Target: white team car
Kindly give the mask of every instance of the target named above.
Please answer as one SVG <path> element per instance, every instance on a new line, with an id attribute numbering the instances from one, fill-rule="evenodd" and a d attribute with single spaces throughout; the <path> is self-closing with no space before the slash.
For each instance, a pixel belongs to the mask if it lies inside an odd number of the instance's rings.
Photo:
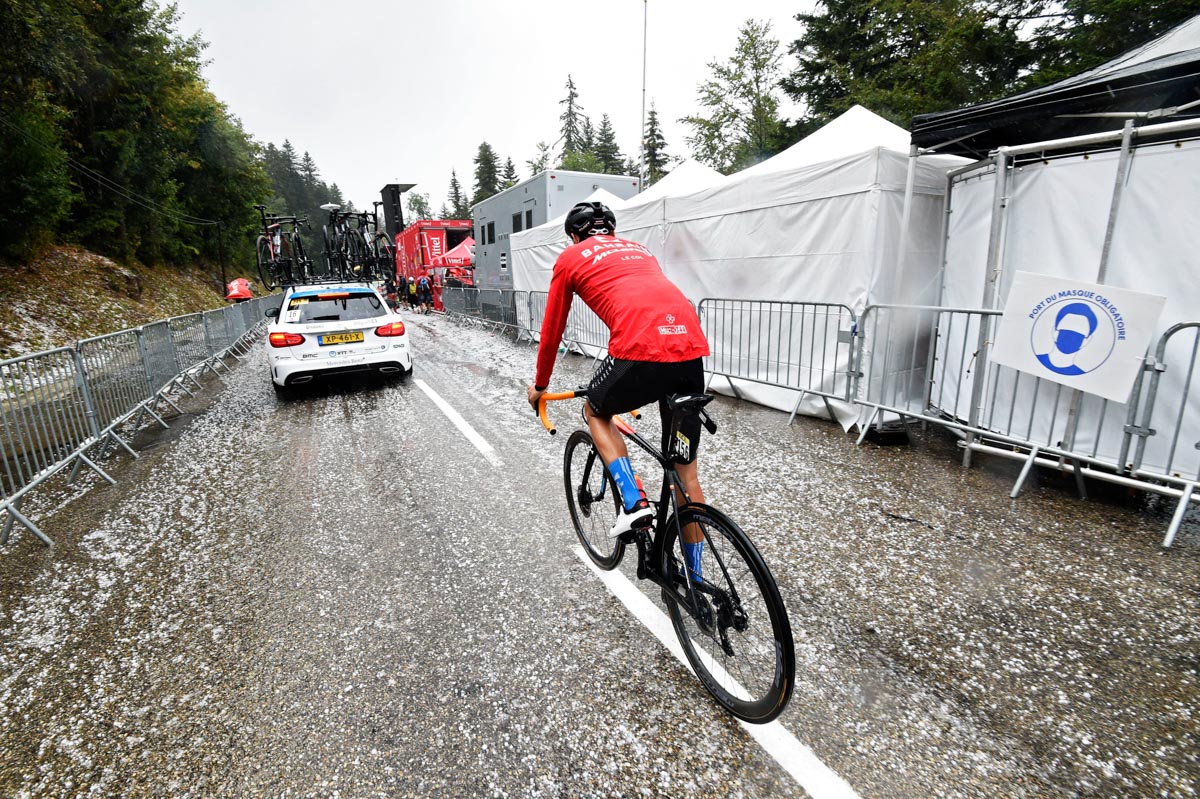
<path id="1" fill-rule="evenodd" d="M 403 377 L 412 371 L 413 364 L 404 323 L 387 305 L 382 296 L 367 283 L 329 283 L 291 286 L 285 289 L 281 305 L 266 312 L 271 321 L 267 330 L 267 356 L 273 386 L 277 393 L 284 394 L 288 388 L 337 375 L 374 373 L 383 376 Z"/>

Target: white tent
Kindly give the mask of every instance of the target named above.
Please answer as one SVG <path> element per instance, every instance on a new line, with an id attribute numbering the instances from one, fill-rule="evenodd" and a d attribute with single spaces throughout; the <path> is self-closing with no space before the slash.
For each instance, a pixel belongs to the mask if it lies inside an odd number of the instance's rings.
<path id="1" fill-rule="evenodd" d="M 786 150 L 769 159 L 732 175 L 730 179 L 737 179 L 815 164 L 853 155 L 881 146 L 898 152 L 908 152 L 910 133 L 859 105 L 855 105 L 837 118 Z"/>
<path id="2" fill-rule="evenodd" d="M 915 165 L 913 200 L 907 237 L 901 231 L 906 178 L 909 168 L 908 133 L 857 106 L 818 131 L 772 159 L 695 191 L 667 194 L 638 207 L 636 200 L 617 210 L 619 234 L 641 242 L 657 255 L 666 273 L 696 303 L 709 298 L 836 303 L 859 312 L 869 303 L 933 297 L 939 284 L 938 253 L 947 164 L 946 159 L 921 159 Z M 512 236 L 515 288 L 536 291 L 546 288 L 554 259 L 536 230 Z M 742 396 L 768 406 L 791 410 L 798 392 L 751 381 L 730 381 Z M 811 396 L 799 410 L 824 415 L 826 403 Z M 857 418 L 858 409 L 842 405 L 838 414 L 845 425 Z M 753 346 L 737 357 L 758 362 L 764 356 Z M 850 347 L 842 346 L 840 358 L 847 360 Z M 713 386 L 723 391 L 723 380 Z"/>

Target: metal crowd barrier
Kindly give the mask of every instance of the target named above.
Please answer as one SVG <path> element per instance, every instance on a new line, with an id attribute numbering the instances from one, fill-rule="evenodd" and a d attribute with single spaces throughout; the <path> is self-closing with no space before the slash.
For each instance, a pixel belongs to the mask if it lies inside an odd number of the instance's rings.
<path id="1" fill-rule="evenodd" d="M 73 347 L 64 347 L 0 362 L 0 510 L 7 514 L 0 535 L 0 544 L 7 543 L 14 523 L 19 523 L 48 546 L 53 541 L 19 510 L 24 496 L 46 480 L 70 465 L 70 483 L 84 465 L 112 484 L 115 480 L 98 465 L 94 448 L 115 444 L 138 457 L 119 432 L 128 423 L 135 432 L 147 415 L 166 427 L 156 408 L 161 401 L 179 411 L 166 393 L 174 386 L 186 391 L 185 381 L 196 383 L 194 373 L 208 369 L 216 373 L 227 357 L 242 358 L 263 326 L 265 309 L 279 298 L 266 297 L 212 311 L 175 318 L 80 341 Z"/>
<path id="2" fill-rule="evenodd" d="M 789 424 L 806 395 L 856 403 L 864 409 L 858 442 L 862 442 L 871 428 L 889 421 L 888 417 L 943 426 L 963 438 L 963 466 L 969 466 L 974 452 L 983 452 L 1024 462 L 1010 495 L 1017 497 L 1034 465 L 1073 471 L 1080 495 L 1085 496 L 1085 476 L 1177 498 L 1179 502 L 1162 546 L 1171 545 L 1189 505 L 1200 501 L 1200 403 L 1190 400 L 1200 393 L 1200 321 L 1177 324 L 1161 337 L 1126 404 L 1114 403 L 990 362 L 988 355 L 1001 314 L 999 310 L 882 304 L 867 306 L 859 316 L 842 304 L 706 298 L 697 307 L 712 353 L 705 363 L 710 378 L 723 375 L 737 394 L 736 379 L 800 391 Z M 477 289 L 447 289 L 444 296 L 448 313 L 479 319 L 491 319 L 532 334 L 541 329 L 548 293 L 529 291 L 524 308 L 518 292 L 492 292 L 494 299 Z M 597 358 L 608 348 L 608 330 L 587 306 L 575 301 L 564 332 L 564 344 Z M 504 314 L 484 310 L 488 306 L 505 308 Z"/>
<path id="3" fill-rule="evenodd" d="M 969 467 L 972 453 L 983 452 L 1024 462 L 1010 495 L 1017 497 L 1034 465 L 1073 471 L 1080 494 L 1085 497 L 1084 476 L 1181 499 L 1163 545 L 1170 546 L 1189 502 L 1200 500 L 1195 491 L 1200 469 L 1200 409 L 1187 407 L 1196 375 L 1200 322 L 1175 325 L 1160 340 L 1154 358 L 1149 358 L 1126 404 L 1113 403 L 988 361 L 987 354 L 1002 312 L 992 310 L 890 305 L 874 305 L 864 310 L 858 338 L 860 373 L 855 393 L 858 403 L 871 411 L 860 432 L 859 443 L 886 412 L 959 431 L 964 439 L 963 465 Z M 1170 347 L 1173 338 L 1185 330 L 1192 332 L 1191 346 Z M 1172 380 L 1171 405 L 1158 398 L 1162 380 Z M 1157 432 L 1150 423 L 1159 419 L 1171 432 L 1147 446 Z"/>
<path id="4" fill-rule="evenodd" d="M 520 337 L 528 334 L 529 328 L 525 322 L 529 305 L 529 292 L 504 289 L 487 289 L 463 287 L 444 287 L 441 295 L 445 314 L 512 330 Z"/>
<path id="5" fill-rule="evenodd" d="M 609 332 L 606 326 L 592 310 L 576 298 L 572 303 L 564 329 L 561 346 L 584 355 L 597 359 L 606 354 L 609 340 Z M 530 292 L 529 301 L 529 326 L 531 339 L 540 331 L 544 320 L 548 296 L 548 292 Z"/>
<path id="6" fill-rule="evenodd" d="M 1189 503 L 1197 501 L 1196 488 L 1200 478 L 1200 403 L 1189 401 L 1200 393 L 1200 372 L 1197 368 L 1200 351 L 1200 321 L 1175 324 L 1160 339 L 1151 359 L 1147 359 L 1143 373 L 1151 375 L 1147 391 L 1144 396 L 1141 423 L 1130 430 L 1137 440 L 1130 472 L 1135 479 L 1161 481 L 1177 491 L 1159 491 L 1180 498 L 1163 543 L 1164 548 L 1172 544 Z M 1164 392 L 1163 381 L 1173 390 Z M 1163 436 L 1154 426 L 1161 423 Z"/>
<path id="7" fill-rule="evenodd" d="M 718 375 L 725 377 L 734 393 L 739 396 L 734 379 L 798 390 L 799 394 L 789 418 L 790 425 L 805 396 L 816 395 L 824 401 L 831 418 L 835 417 L 828 400 L 852 401 L 855 381 L 855 349 L 853 338 L 856 322 L 855 314 L 848 306 L 833 303 L 767 301 L 706 298 L 701 300 L 697 309 L 711 352 L 704 366 L 710 374 L 709 380 Z"/>

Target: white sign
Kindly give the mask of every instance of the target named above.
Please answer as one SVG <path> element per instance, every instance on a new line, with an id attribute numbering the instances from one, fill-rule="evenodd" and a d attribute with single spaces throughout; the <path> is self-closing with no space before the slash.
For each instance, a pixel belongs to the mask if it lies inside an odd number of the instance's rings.
<path id="1" fill-rule="evenodd" d="M 1164 304 L 1164 297 L 1103 285 L 1083 283 L 1041 274 L 1015 272 L 991 356 L 994 362 L 1120 403 L 1127 402 Z"/>

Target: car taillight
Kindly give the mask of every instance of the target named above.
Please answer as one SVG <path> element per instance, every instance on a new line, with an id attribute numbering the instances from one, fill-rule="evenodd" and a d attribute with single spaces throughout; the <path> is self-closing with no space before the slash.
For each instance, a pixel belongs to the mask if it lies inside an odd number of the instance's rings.
<path id="1" fill-rule="evenodd" d="M 294 346 L 304 342 L 304 336 L 295 333 L 285 332 L 274 332 L 269 335 L 269 342 L 272 347 L 278 348 Z"/>
<path id="2" fill-rule="evenodd" d="M 401 336 L 405 334 L 405 326 L 403 322 L 396 322 L 376 328 L 374 332 L 377 336 L 384 337 L 390 337 Z"/>

